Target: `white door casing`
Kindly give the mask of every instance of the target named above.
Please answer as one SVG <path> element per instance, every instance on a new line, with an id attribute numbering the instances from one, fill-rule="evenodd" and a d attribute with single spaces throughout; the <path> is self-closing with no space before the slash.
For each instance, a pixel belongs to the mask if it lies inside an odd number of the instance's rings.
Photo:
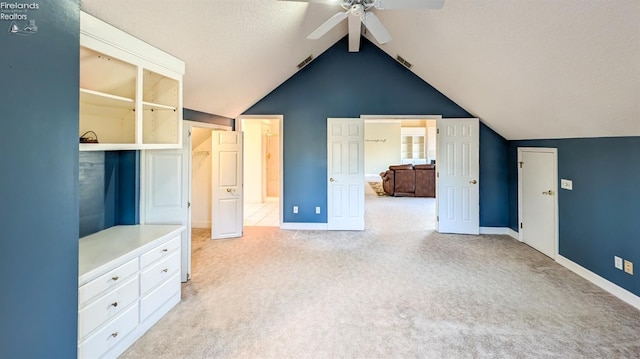
<path id="1" fill-rule="evenodd" d="M 466 118 L 464 119 L 443 119 L 437 120 L 437 157 L 436 164 L 437 178 L 436 183 L 437 193 L 436 198 L 438 218 L 438 233 L 479 234 L 479 120 L 475 118 Z"/>
<path id="2" fill-rule="evenodd" d="M 362 118 L 327 118 L 327 181 L 328 185 L 327 200 L 327 229 L 332 230 L 364 230 L 365 225 L 364 220 L 364 126 Z"/>
<path id="3" fill-rule="evenodd" d="M 551 258 L 555 259 L 558 252 L 557 243 L 558 234 L 557 217 L 557 148 L 518 148 L 518 174 L 519 230 L 519 239 L 530 246 Z"/>
<path id="4" fill-rule="evenodd" d="M 243 157 L 242 151 L 243 141 L 242 133 L 234 131 L 212 131 L 212 198 L 212 239 L 232 238 L 241 237 L 243 233 Z"/>
<path id="5" fill-rule="evenodd" d="M 186 227 L 181 233 L 181 251 L 190 251 L 190 242 L 191 226 L 189 216 L 189 171 L 190 149 L 185 146 L 179 149 L 157 150 L 143 150 L 141 156 L 141 183 L 141 224 L 180 224 Z M 190 271 L 190 260 L 185 262 L 183 255 L 181 269 L 181 281 L 187 281 Z"/>

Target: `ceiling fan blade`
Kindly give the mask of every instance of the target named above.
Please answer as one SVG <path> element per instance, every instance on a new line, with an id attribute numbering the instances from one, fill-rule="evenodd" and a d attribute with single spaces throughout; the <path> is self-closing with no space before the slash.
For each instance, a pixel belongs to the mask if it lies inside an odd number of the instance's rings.
<path id="1" fill-rule="evenodd" d="M 443 7 L 445 0 L 380 0 L 375 4 L 375 8 L 382 10 L 405 9 L 440 9 Z"/>
<path id="2" fill-rule="evenodd" d="M 361 31 L 362 24 L 360 16 L 354 15 L 349 15 L 349 28 L 348 32 L 349 36 L 349 52 L 359 52 L 360 43 Z"/>
<path id="3" fill-rule="evenodd" d="M 348 16 L 348 12 L 339 12 L 330 18 L 310 34 L 306 37 L 309 39 L 318 39 L 321 37 L 341 22 Z"/>
<path id="4" fill-rule="evenodd" d="M 377 16 L 372 12 L 367 12 L 364 16 L 362 20 L 365 26 L 378 43 L 384 44 L 391 41 L 392 37 L 383 25 Z"/>

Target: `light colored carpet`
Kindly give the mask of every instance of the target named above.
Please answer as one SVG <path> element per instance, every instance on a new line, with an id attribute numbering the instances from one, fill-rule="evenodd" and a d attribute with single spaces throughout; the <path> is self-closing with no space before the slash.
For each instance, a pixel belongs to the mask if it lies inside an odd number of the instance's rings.
<path id="1" fill-rule="evenodd" d="M 194 236 L 192 281 L 183 285 L 183 301 L 126 352 L 122 358 L 501 358 L 640 358 L 640 312 L 572 273 L 538 252 L 506 236 L 474 236 L 442 235 L 434 232 L 434 199 L 378 197 L 367 187 L 366 232 L 281 231 L 277 228 L 247 227 L 244 238 L 214 241 L 208 240 L 206 231 L 196 231 Z"/>

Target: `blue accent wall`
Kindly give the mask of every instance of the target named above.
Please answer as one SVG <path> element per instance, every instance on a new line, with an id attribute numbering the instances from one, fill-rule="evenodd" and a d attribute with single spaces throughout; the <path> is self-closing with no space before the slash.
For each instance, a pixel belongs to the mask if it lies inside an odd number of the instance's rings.
<path id="1" fill-rule="evenodd" d="M 130 225 L 139 223 L 139 151 L 90 151 L 80 153 L 79 160 L 79 233 L 80 237 L 86 236 L 116 225 Z"/>
<path id="2" fill-rule="evenodd" d="M 635 294 L 640 296 L 640 280 L 637 275 L 631 276 L 613 267 L 615 254 L 636 264 L 640 263 L 640 233 L 638 225 L 640 218 L 640 137 L 621 137 L 619 138 L 598 138 L 514 141 L 509 141 L 509 207 L 510 215 L 509 226 L 514 230 L 518 230 L 517 163 L 517 147 L 549 147 L 558 149 L 558 181 L 563 178 L 573 180 L 573 191 L 561 189 L 558 182 L 559 254 Z"/>
<path id="3" fill-rule="evenodd" d="M 192 121 L 208 123 L 234 127 L 235 123 L 235 120 L 230 118 L 194 110 L 183 108 L 183 119 Z"/>
<path id="4" fill-rule="evenodd" d="M 0 72 L 2 79 L 0 122 L 0 225 L 2 232 L 0 244 L 0 358 L 75 358 L 77 349 L 78 231 L 78 160 L 79 0 L 59 1 L 39 1 L 39 10 L 27 12 L 29 17 L 36 20 L 38 32 L 32 35 L 10 35 L 7 31 L 10 22 L 0 21 L 0 43 L 1 53 Z"/>
<path id="5" fill-rule="evenodd" d="M 259 115 L 280 114 L 284 116 L 283 130 L 284 152 L 284 193 L 283 198 L 285 222 L 326 223 L 327 188 L 326 183 L 327 159 L 326 136 L 326 119 L 332 117 L 359 117 L 363 115 L 441 115 L 445 118 L 464 118 L 473 117 L 469 113 L 364 38 L 359 53 L 348 53 L 348 39 L 345 37 L 312 62 L 244 113 Z M 481 225 L 505 227 L 508 223 L 506 159 L 507 145 L 504 139 L 481 123 L 480 143 L 481 161 L 480 187 Z M 299 206 L 299 214 L 293 214 L 289 209 L 295 205 Z M 321 215 L 315 214 L 315 206 L 321 207 Z"/>

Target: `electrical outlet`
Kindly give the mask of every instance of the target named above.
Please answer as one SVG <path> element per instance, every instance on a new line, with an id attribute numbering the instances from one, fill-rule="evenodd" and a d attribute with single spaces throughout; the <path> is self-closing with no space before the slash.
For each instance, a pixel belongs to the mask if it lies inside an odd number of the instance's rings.
<path id="1" fill-rule="evenodd" d="M 319 206 L 315 207 L 315 212 L 316 214 L 320 214 L 321 212 L 321 210 Z"/>
<path id="2" fill-rule="evenodd" d="M 293 206 L 293 213 L 296 214 L 298 213 L 298 206 Z"/>
<path id="3" fill-rule="evenodd" d="M 624 271 L 629 274 L 632 275 L 633 275 L 633 264 L 631 261 L 625 260 L 624 261 Z"/>
<path id="4" fill-rule="evenodd" d="M 614 264 L 615 268 L 620 269 L 618 270 L 623 270 L 623 262 L 622 258 L 618 257 L 619 256 L 614 256 Z"/>
<path id="5" fill-rule="evenodd" d="M 572 190 L 572 180 L 566 179 L 561 179 L 561 188 L 564 189 L 568 190 Z"/>

